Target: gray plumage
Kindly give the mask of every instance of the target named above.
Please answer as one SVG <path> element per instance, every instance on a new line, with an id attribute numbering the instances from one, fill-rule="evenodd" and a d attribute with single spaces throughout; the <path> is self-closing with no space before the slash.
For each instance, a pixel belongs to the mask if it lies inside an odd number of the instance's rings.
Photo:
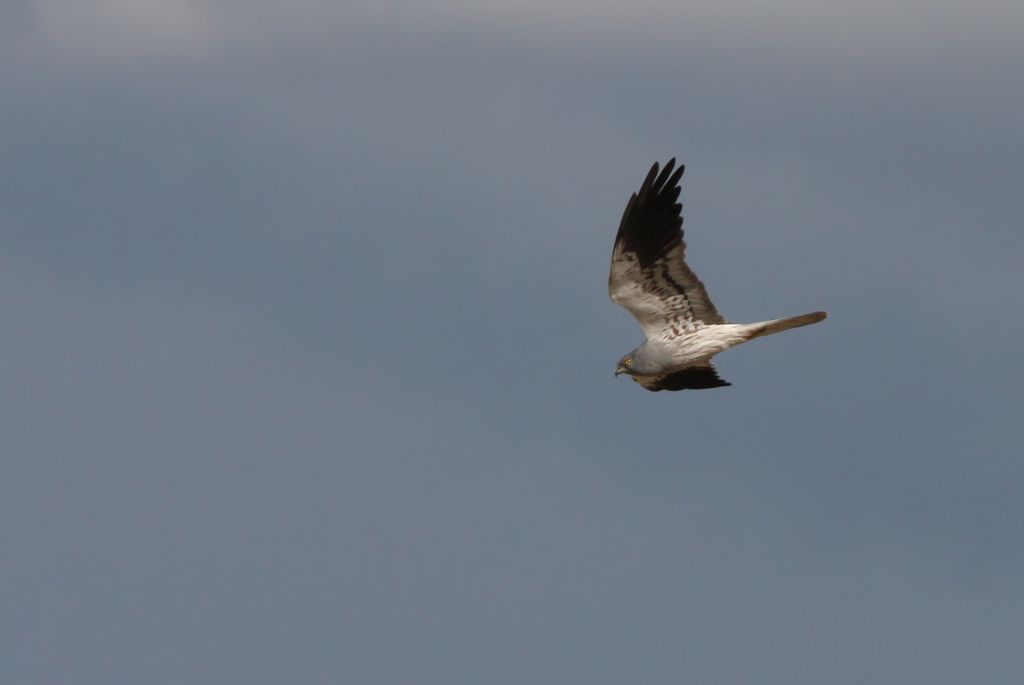
<path id="1" fill-rule="evenodd" d="M 638 321 L 645 335 L 644 343 L 620 359 L 616 374 L 625 373 L 650 391 L 702 389 L 731 385 L 719 377 L 710 361 L 716 354 L 754 338 L 817 322 L 826 318 L 826 312 L 815 312 L 795 317 L 745 324 L 729 323 L 714 307 L 703 284 L 685 261 L 686 244 L 683 238 L 679 183 L 685 167 L 676 168 L 673 158 L 659 172 L 659 163 L 653 165 L 638 192 L 632 195 L 623 214 L 613 250 L 609 282 L 609 293 L 612 300 L 629 310 Z"/>

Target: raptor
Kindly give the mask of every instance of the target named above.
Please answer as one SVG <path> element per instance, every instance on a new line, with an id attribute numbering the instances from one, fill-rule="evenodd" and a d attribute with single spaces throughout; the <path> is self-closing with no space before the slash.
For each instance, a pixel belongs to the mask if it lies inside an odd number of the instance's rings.
<path id="1" fill-rule="evenodd" d="M 756 338 L 822 321 L 827 313 L 819 311 L 793 317 L 749 323 L 731 323 L 722 316 L 711 301 L 704 285 L 686 262 L 679 185 L 685 166 L 676 167 L 674 157 L 661 170 L 655 162 L 639 189 L 628 201 L 618 230 L 612 255 L 608 293 L 614 302 L 629 310 L 638 321 L 645 336 L 644 343 L 619 359 L 615 375 L 625 374 L 650 391 L 716 388 L 732 385 L 720 378 L 712 363 L 713 357 L 727 349 Z"/>

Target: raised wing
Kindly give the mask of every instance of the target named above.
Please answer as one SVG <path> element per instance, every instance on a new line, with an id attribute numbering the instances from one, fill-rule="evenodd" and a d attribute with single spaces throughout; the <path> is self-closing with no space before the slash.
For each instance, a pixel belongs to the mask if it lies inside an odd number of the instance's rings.
<path id="1" fill-rule="evenodd" d="M 626 207 L 618 231 L 612 257 L 609 281 L 609 292 L 611 299 L 631 312 L 639 322 L 648 339 L 672 340 L 702 325 L 724 323 L 724 319 L 712 303 L 701 281 L 685 262 L 685 242 L 683 238 L 679 182 L 685 167 L 681 166 L 673 172 L 675 161 L 673 157 L 660 172 L 658 162 L 653 165 L 639 191 L 633 194 Z"/>
<path id="2" fill-rule="evenodd" d="M 653 391 L 677 391 L 687 389 L 707 389 L 732 385 L 718 377 L 717 371 L 712 365 L 691 367 L 670 374 L 659 376 L 635 376 L 636 381 L 647 389 Z"/>

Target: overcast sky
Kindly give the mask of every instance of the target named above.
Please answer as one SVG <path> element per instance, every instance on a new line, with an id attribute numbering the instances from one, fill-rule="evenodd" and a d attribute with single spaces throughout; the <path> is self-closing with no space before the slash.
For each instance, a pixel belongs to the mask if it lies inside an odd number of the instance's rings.
<path id="1" fill-rule="evenodd" d="M 1021 453 L 1021 323 L 1024 4 L 1006 1 L 906 3 L 506 1 L 21 0 L 0 5 L 0 681 L 13 684 L 268 683 L 479 685 L 483 683 L 877 685 L 1018 684 L 1024 671 L 1024 469 Z M 690 260 L 727 318 L 748 321 L 828 309 L 826 323 L 752 343 L 717 360 L 730 389 L 653 394 L 612 373 L 618 357 L 641 341 L 638 327 L 606 297 L 607 262 L 621 210 L 652 162 L 674 156 L 687 165 L 683 193 Z"/>

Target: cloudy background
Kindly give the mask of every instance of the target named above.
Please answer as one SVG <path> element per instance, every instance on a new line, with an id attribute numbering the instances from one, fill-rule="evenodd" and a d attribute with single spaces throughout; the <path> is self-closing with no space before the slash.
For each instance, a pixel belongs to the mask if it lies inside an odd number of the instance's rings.
<path id="1" fill-rule="evenodd" d="M 21 0 L 0 4 L 0 673 L 3 683 L 234 683 L 884 684 L 1019 683 L 1024 669 L 1024 469 L 1020 452 L 1021 309 L 1024 10 L 1018 2 L 614 2 L 154 0 Z M 639 341 L 633 320 L 605 298 L 607 256 L 623 205 L 653 161 L 675 155 L 688 165 L 683 194 L 691 258 L 726 316 L 742 321 L 828 309 L 828 322 L 725 354 L 718 365 L 732 389 L 651 395 L 611 373 L 616 359 Z"/>

